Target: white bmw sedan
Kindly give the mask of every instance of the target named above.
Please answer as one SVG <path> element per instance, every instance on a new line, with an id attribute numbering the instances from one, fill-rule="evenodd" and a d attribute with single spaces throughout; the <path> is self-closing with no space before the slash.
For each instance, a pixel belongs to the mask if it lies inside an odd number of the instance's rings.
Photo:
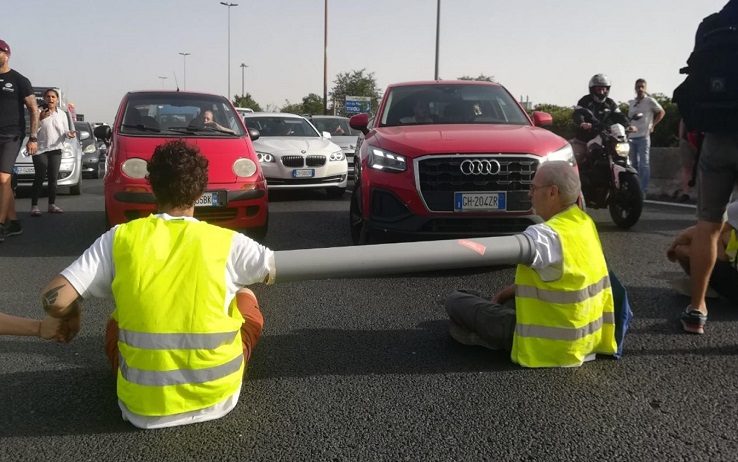
<path id="1" fill-rule="evenodd" d="M 341 197 L 346 190 L 348 178 L 348 166 L 346 158 L 340 147 L 330 140 L 330 133 L 321 133 L 305 118 L 297 115 L 284 113 L 254 113 L 245 115 L 244 119 L 248 129 L 259 129 L 260 135 L 253 143 L 269 189 L 290 189 L 325 188 L 330 197 Z"/>

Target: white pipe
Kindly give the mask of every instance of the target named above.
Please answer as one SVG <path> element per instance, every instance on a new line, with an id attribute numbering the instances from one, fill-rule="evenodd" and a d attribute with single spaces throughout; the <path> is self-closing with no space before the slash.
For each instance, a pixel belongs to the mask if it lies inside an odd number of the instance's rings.
<path id="1" fill-rule="evenodd" d="M 276 282 L 339 278 L 369 277 L 383 275 L 422 272 L 426 271 L 520 264 L 530 264 L 533 259 L 533 246 L 524 234 L 519 235 L 386 244 L 344 247 L 275 251 Z"/>

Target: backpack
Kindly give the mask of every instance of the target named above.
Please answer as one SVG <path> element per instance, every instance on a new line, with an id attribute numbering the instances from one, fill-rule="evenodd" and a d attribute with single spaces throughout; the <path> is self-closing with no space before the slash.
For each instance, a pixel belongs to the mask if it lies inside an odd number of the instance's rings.
<path id="1" fill-rule="evenodd" d="M 694 49 L 687 62 L 687 66 L 679 71 L 688 75 L 684 82 L 675 89 L 673 99 L 677 105 L 687 127 L 692 130 L 719 133 L 738 133 L 738 23 L 733 23 L 726 16 L 716 13 L 705 18 L 700 25 Z"/>

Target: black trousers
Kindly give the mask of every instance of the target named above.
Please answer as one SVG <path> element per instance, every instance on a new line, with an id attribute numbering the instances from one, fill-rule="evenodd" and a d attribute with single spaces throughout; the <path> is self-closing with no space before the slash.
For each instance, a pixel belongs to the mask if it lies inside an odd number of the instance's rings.
<path id="1" fill-rule="evenodd" d="M 32 156 L 34 166 L 35 174 L 32 190 L 32 206 L 38 206 L 38 199 L 42 188 L 44 179 L 48 177 L 48 201 L 50 205 L 55 203 L 57 183 L 61 160 L 61 150 L 59 149 L 37 154 Z"/>

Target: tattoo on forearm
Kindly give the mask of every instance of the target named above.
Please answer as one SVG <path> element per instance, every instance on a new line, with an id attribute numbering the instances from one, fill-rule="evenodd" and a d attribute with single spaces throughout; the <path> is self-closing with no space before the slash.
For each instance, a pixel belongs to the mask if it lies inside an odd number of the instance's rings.
<path id="1" fill-rule="evenodd" d="M 58 298 L 60 290 L 65 286 L 61 285 L 48 290 L 42 297 L 42 302 L 44 310 L 48 313 L 51 306 L 55 303 Z"/>

